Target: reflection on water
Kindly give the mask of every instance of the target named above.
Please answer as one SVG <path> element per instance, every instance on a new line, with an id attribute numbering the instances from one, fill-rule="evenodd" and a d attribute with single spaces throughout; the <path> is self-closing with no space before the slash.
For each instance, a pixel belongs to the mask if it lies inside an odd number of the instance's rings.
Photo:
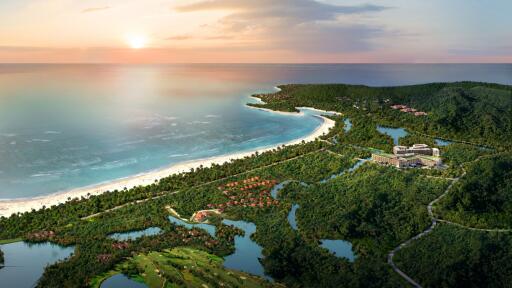
<path id="1" fill-rule="evenodd" d="M 354 171 L 366 162 L 372 158 L 367 158 L 365 159 L 358 159 L 358 160 L 353 166 L 346 170 L 344 170 L 338 173 L 334 174 L 330 176 L 325 179 L 321 180 L 320 183 L 325 183 L 331 180 L 343 175 L 348 172 L 349 173 L 353 172 Z"/>
<path id="2" fill-rule="evenodd" d="M 201 224 L 195 224 L 189 223 L 177 218 L 172 216 L 168 216 L 169 221 L 174 224 L 186 227 L 188 229 L 197 228 L 202 229 L 209 233 L 212 237 L 215 237 L 216 231 L 216 227 L 212 225 L 200 223 Z"/>
<path id="3" fill-rule="evenodd" d="M 304 118 L 272 114 L 244 107 L 252 93 L 274 91 L 274 86 L 284 83 L 341 83 L 383 86 L 445 81 L 473 80 L 511 84 L 510 65 L 327 65 L 228 65 L 222 64 L 196 65 L 26 65 L 4 64 L 0 66 L 0 199 L 36 196 L 124 177 L 180 162 L 282 143 L 311 133 L 321 121 L 309 115 Z"/>
<path id="4" fill-rule="evenodd" d="M 352 249 L 352 245 L 350 242 L 342 240 L 335 240 L 323 239 L 320 246 L 328 250 L 336 256 L 345 258 L 352 262 L 354 261 L 356 257 Z"/>
<path id="5" fill-rule="evenodd" d="M 395 128 L 379 126 L 378 124 L 377 129 L 380 133 L 381 133 L 385 134 L 393 138 L 394 145 L 399 145 L 399 139 L 404 137 L 408 135 L 408 133 L 405 129 L 401 128 Z"/>
<path id="6" fill-rule="evenodd" d="M 349 118 L 345 118 L 344 122 L 344 126 L 343 128 L 345 132 L 349 132 L 352 128 L 352 124 Z"/>
<path id="7" fill-rule="evenodd" d="M 111 238 L 120 241 L 135 240 L 143 236 L 152 236 L 161 233 L 161 229 L 157 227 L 151 227 L 144 230 L 127 232 L 117 233 L 115 233 L 108 236 Z"/>
<path id="8" fill-rule="evenodd" d="M 67 258 L 73 253 L 75 247 L 63 247 L 53 244 L 48 243 L 36 244 L 29 244 L 25 242 L 17 242 L 9 244 L 0 245 L 0 248 L 4 254 L 5 267 L 0 270 L 0 287 L 9 287 L 30 288 L 34 287 L 39 278 L 41 277 L 46 266 Z"/>
<path id="9" fill-rule="evenodd" d="M 0 66 L 0 199 L 37 196 L 125 177 L 182 162 L 271 146 L 302 137 L 314 131 L 322 120 L 309 113 L 301 117 L 293 117 L 251 109 L 245 106 L 251 93 L 258 91 L 272 91 L 275 83 L 256 80 L 257 70 L 209 67 L 204 71 L 196 67 L 166 66 L 69 65 L 65 66 L 23 66 L 23 73 L 10 67 Z M 244 75 L 233 74 L 233 69 L 248 73 Z"/>
<path id="10" fill-rule="evenodd" d="M 289 223 L 293 230 L 298 230 L 298 226 L 296 220 L 296 210 L 301 206 L 297 204 L 293 204 L 291 209 L 287 217 Z"/>
<path id="11" fill-rule="evenodd" d="M 116 274 L 103 281 L 100 287 L 103 288 L 147 288 L 148 286 L 142 283 L 137 282 L 122 274 Z"/>
<path id="12" fill-rule="evenodd" d="M 443 146 L 447 146 L 452 143 L 454 142 L 446 140 L 436 138 L 435 140 L 435 144 L 442 147 Z"/>
<path id="13" fill-rule="evenodd" d="M 262 248 L 250 238 L 252 234 L 256 232 L 256 225 L 249 222 L 228 220 L 226 219 L 221 222 L 226 225 L 232 225 L 244 231 L 245 232 L 244 236 L 235 236 L 235 252 L 232 254 L 225 257 L 224 266 L 227 268 L 241 271 L 264 277 L 265 278 L 271 280 L 269 276 L 265 275 L 263 267 L 259 261 L 259 259 L 263 258 L 262 252 Z"/>

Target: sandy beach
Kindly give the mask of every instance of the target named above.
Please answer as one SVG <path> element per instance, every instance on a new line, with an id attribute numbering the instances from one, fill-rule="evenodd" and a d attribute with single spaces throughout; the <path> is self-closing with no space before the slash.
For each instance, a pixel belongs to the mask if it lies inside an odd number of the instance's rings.
<path id="1" fill-rule="evenodd" d="M 333 120 L 320 116 L 316 116 L 323 119 L 323 123 L 310 134 L 304 137 L 269 147 L 225 155 L 209 158 L 196 160 L 180 163 L 161 169 L 116 180 L 91 186 L 80 188 L 39 197 L 7 200 L 0 200 L 0 216 L 7 217 L 14 213 L 31 211 L 32 209 L 39 210 L 44 206 L 47 207 L 68 201 L 68 199 L 84 197 L 88 197 L 88 195 L 98 195 L 108 191 L 119 190 L 152 184 L 157 180 L 173 174 L 190 171 L 191 168 L 197 168 L 200 166 L 209 167 L 213 164 L 220 164 L 252 155 L 256 152 L 261 153 L 275 148 L 282 145 L 291 145 L 300 143 L 304 141 L 308 142 L 313 141 L 318 137 L 328 132 L 335 124 Z M 272 113 L 282 113 L 288 115 L 304 116 L 304 113 L 297 113 L 281 112 L 270 110 L 255 108 L 268 111 Z"/>

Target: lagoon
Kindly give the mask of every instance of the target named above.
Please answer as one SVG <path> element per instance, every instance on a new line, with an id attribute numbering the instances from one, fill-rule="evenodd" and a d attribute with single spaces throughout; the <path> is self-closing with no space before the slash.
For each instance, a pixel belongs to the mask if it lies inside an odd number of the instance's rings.
<path id="1" fill-rule="evenodd" d="M 347 133 L 351 130 L 352 126 L 352 124 L 349 118 L 345 118 L 344 122 L 344 126 L 343 128 L 345 132 L 346 133 Z"/>
<path id="2" fill-rule="evenodd" d="M 109 235 L 109 238 L 116 239 L 114 240 L 120 241 L 135 240 L 141 237 L 146 236 L 151 236 L 156 235 L 161 233 L 161 229 L 157 227 L 151 227 L 146 229 L 137 231 L 125 232 L 120 233 L 116 233 Z"/>
<path id="3" fill-rule="evenodd" d="M 355 255 L 352 249 L 352 245 L 350 242 L 342 240 L 336 240 L 324 239 L 322 240 L 321 241 L 321 247 L 326 249 L 337 257 L 345 258 L 351 262 L 355 261 L 356 256 Z"/>
<path id="4" fill-rule="evenodd" d="M 131 279 L 125 275 L 123 274 L 117 274 L 108 278 L 104 281 L 102 282 L 100 287 L 103 288 L 147 288 L 148 286 L 143 283 L 138 282 Z"/>
<path id="5" fill-rule="evenodd" d="M 245 232 L 244 236 L 235 236 L 235 252 L 232 254 L 225 257 L 224 266 L 230 269 L 241 271 L 260 276 L 270 280 L 272 279 L 264 273 L 264 269 L 259 260 L 259 259 L 263 258 L 262 248 L 249 237 L 256 232 L 256 225 L 252 223 L 244 221 L 236 221 L 225 219 L 221 222 L 226 225 L 232 225 L 244 231 Z"/>
<path id="6" fill-rule="evenodd" d="M 4 252 L 5 267 L 0 270 L 0 287 L 9 287 L 30 288 L 34 287 L 38 280 L 42 275 L 45 267 L 67 258 L 74 252 L 74 247 L 64 247 L 54 244 L 49 243 L 31 244 L 24 242 L 17 242 L 3 245 L 0 248 Z"/>
<path id="7" fill-rule="evenodd" d="M 189 223 L 177 218 L 172 216 L 168 216 L 169 221 L 174 224 L 176 225 L 183 226 L 189 229 L 197 228 L 205 230 L 210 236 L 215 237 L 216 231 L 216 227 L 212 225 L 203 223 L 197 224 Z"/>
<path id="8" fill-rule="evenodd" d="M 453 143 L 452 141 L 445 140 L 437 138 L 435 139 L 434 140 L 436 145 L 443 147 L 443 146 L 447 146 Z"/>
<path id="9" fill-rule="evenodd" d="M 398 128 L 386 127 L 378 125 L 377 128 L 377 129 L 380 133 L 385 134 L 393 138 L 393 141 L 394 145 L 399 145 L 399 139 L 404 137 L 408 135 L 408 132 L 403 128 Z"/>
<path id="10" fill-rule="evenodd" d="M 293 204 L 291 209 L 287 217 L 288 221 L 288 222 L 292 228 L 292 229 L 297 231 L 298 229 L 298 227 L 296 219 L 296 212 L 299 207 L 300 209 L 300 205 L 296 204 Z"/>

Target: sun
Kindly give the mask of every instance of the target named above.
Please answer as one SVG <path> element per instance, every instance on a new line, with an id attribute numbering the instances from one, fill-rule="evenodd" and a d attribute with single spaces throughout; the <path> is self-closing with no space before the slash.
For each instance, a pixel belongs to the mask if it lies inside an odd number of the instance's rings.
<path id="1" fill-rule="evenodd" d="M 129 46 L 133 49 L 141 49 L 145 47 L 147 43 L 147 38 L 141 35 L 131 35 L 127 37 L 127 42 Z"/>

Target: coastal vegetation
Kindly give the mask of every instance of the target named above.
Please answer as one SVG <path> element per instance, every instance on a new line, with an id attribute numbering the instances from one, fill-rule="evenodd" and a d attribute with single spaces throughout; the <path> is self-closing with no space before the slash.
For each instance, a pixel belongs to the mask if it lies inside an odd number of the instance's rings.
<path id="1" fill-rule="evenodd" d="M 316 85 L 312 84 L 296 85 L 279 85 L 280 91 L 275 93 L 255 95 L 267 103 L 250 105 L 284 111 L 295 111 L 295 107 L 311 106 L 320 109 L 342 112 L 352 119 L 363 115 L 383 125 L 395 127 L 403 127 L 409 130 L 448 139 L 453 139 L 486 145 L 508 148 L 512 145 L 509 140 L 512 136 L 512 86 L 474 82 L 458 82 L 454 83 L 438 83 L 393 87 L 371 87 L 360 85 L 330 84 Z M 409 113 L 403 113 L 390 107 L 394 104 L 402 104 L 427 112 L 427 116 L 415 116 Z"/>
<path id="2" fill-rule="evenodd" d="M 388 263 L 388 252 L 426 230 L 433 223 L 426 206 L 440 199 L 434 207 L 435 217 L 451 223 L 440 224 L 429 234 L 405 245 L 394 258 L 397 265 L 411 277 L 428 287 L 461 286 L 477 286 L 502 287 L 509 282 L 510 235 L 491 230 L 495 228 L 510 228 L 512 224 L 511 194 L 512 159 L 509 140 L 511 135 L 511 87 L 501 85 L 463 82 L 380 88 L 346 85 L 285 85 L 276 94 L 258 95 L 267 103 L 256 106 L 287 111 L 303 106 L 339 111 L 344 115 L 328 116 L 337 123 L 330 133 L 313 142 L 288 146 L 208 168 L 203 167 L 162 179 L 149 186 L 110 192 L 89 198 L 73 199 L 67 203 L 0 219 L 0 239 L 21 239 L 33 243 L 49 241 L 64 246 L 75 246 L 75 251 L 70 258 L 47 267 L 37 287 L 96 287 L 108 276 L 119 273 L 142 280 L 151 287 L 182 286 L 184 279 L 195 285 L 212 285 L 221 281 L 228 286 L 264 287 L 285 285 L 292 287 L 402 287 L 408 284 Z M 406 146 L 418 142 L 433 145 L 437 136 L 454 142 L 440 149 L 446 166 L 442 169 L 397 169 L 364 161 L 375 150 L 392 151 L 393 139 L 377 130 L 377 125 L 407 128 L 409 134 L 398 141 Z M 266 276 L 274 278 L 272 283 L 257 277 L 225 269 L 222 265 L 222 258 L 235 252 L 235 238 L 244 234 L 240 229 L 223 223 L 223 219 L 239 220 L 256 224 L 256 231 L 249 238 L 262 248 L 261 264 Z M 216 229 L 213 234 L 197 226 L 187 227 L 169 222 L 170 215 L 187 220 L 197 211 L 215 211 L 205 220 Z M 348 240 L 356 256 L 353 261 L 333 254 L 320 246 L 321 239 Z M 148 228 L 160 228 L 160 233 L 129 240 L 117 240 L 110 237 L 114 233 L 140 231 Z M 399 103 L 420 109 L 428 114 L 417 116 L 397 111 L 389 106 Z M 291 227 L 288 217 L 293 205 L 300 207 L 295 211 L 297 228 Z M 489 228 L 491 232 L 471 230 L 467 227 Z M 345 127 L 347 118 L 352 122 L 350 130 Z"/>

